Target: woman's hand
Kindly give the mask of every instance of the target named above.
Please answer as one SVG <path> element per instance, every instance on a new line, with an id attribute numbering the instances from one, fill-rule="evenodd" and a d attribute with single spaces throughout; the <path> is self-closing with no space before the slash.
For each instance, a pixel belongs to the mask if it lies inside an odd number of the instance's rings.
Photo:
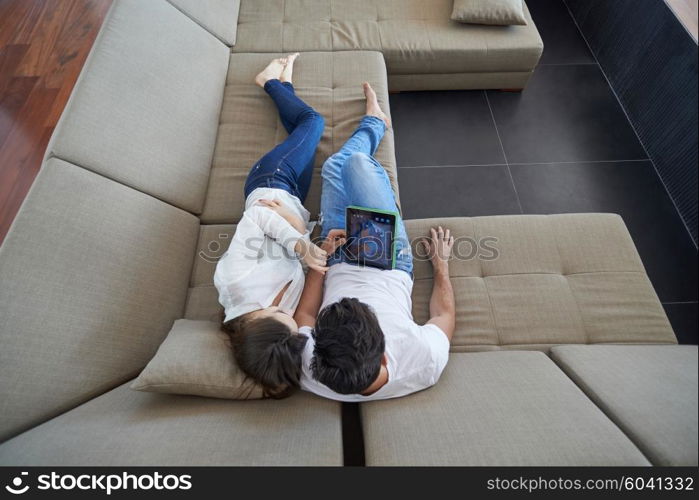
<path id="1" fill-rule="evenodd" d="M 346 240 L 346 231 L 338 229 L 336 230 L 331 230 L 324 241 L 319 246 L 304 238 L 300 239 L 297 243 L 295 248 L 296 252 L 309 268 L 318 272 L 324 275 L 328 270 L 327 262 L 328 256 L 333 254 Z"/>
<path id="2" fill-rule="evenodd" d="M 311 242 L 305 238 L 300 238 L 296 244 L 295 250 L 301 259 L 309 268 L 318 272 L 324 275 L 329 268 L 327 266 L 327 261 L 328 253 L 323 249 Z"/>
<path id="3" fill-rule="evenodd" d="M 307 229 L 302 220 L 297 216 L 293 212 L 277 199 L 272 200 L 260 199 L 257 203 L 274 211 L 283 218 L 295 229 L 302 234 L 306 233 Z"/>

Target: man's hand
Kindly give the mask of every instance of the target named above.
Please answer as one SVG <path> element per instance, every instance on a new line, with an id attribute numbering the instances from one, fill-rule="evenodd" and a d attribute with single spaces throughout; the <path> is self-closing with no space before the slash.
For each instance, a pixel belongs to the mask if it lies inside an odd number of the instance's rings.
<path id="1" fill-rule="evenodd" d="M 430 230 L 431 237 L 425 239 L 421 242 L 430 259 L 435 273 L 446 271 L 448 276 L 448 262 L 450 258 L 454 242 L 454 238 L 452 237 L 449 229 L 444 230 L 440 225 L 437 229 L 432 228 Z"/>
<path id="2" fill-rule="evenodd" d="M 330 231 L 324 241 L 317 245 L 305 239 L 299 240 L 296 246 L 296 251 L 309 268 L 323 274 L 328 271 L 327 262 L 328 256 L 333 254 L 337 248 L 344 244 L 346 240 L 346 233 L 344 230 L 336 229 Z"/>
<path id="3" fill-rule="evenodd" d="M 345 244 L 346 240 L 346 231 L 343 229 L 334 229 L 330 230 L 325 240 L 321 243 L 320 247 L 330 255 L 334 254 L 336 250 L 340 247 Z"/>
<path id="4" fill-rule="evenodd" d="M 274 211 L 283 218 L 295 229 L 302 234 L 306 233 L 307 229 L 302 220 L 297 216 L 285 205 L 276 199 L 273 200 L 261 199 L 257 203 Z"/>
<path id="5" fill-rule="evenodd" d="M 430 312 L 430 319 L 427 324 L 433 324 L 440 328 L 450 342 L 455 329 L 456 314 L 455 299 L 452 286 L 450 281 L 448 263 L 454 242 L 449 229 L 445 231 L 441 226 L 436 229 L 432 227 L 430 231 L 431 236 L 422 242 L 423 246 L 427 251 L 433 266 L 434 273 L 433 288 L 429 306 Z"/>

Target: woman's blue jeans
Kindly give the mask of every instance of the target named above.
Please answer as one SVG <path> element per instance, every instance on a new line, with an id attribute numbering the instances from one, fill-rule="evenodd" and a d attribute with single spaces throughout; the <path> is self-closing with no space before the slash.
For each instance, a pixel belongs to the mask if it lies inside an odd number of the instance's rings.
<path id="1" fill-rule="evenodd" d="M 328 158 L 322 169 L 321 221 L 323 238 L 333 229 L 343 229 L 346 225 L 346 207 L 352 205 L 381 210 L 398 211 L 394 193 L 386 171 L 373 156 L 383 137 L 386 127 L 382 120 L 373 116 L 365 116 L 351 137 L 338 152 Z M 412 275 L 413 260 L 410 246 L 402 219 L 398 217 L 396 223 L 395 247 L 396 257 L 396 268 Z M 329 259 L 328 264 L 332 265 L 346 260 L 346 256 L 341 250 Z"/>
<path id="2" fill-rule="evenodd" d="M 324 121 L 321 115 L 295 95 L 292 84 L 275 79 L 267 82 L 264 88 L 276 105 L 282 123 L 289 135 L 286 139 L 261 158 L 252 168 L 247 178 L 244 191 L 246 199 L 255 188 L 266 187 L 282 189 L 299 198 L 303 204 L 311 184 L 316 149 L 323 133 Z"/>

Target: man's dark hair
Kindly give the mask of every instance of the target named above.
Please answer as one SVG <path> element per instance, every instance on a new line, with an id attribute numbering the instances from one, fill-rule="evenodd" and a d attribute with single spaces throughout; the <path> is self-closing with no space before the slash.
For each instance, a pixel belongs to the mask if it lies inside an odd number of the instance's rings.
<path id="1" fill-rule="evenodd" d="M 301 374 L 301 354 L 308 339 L 305 335 L 294 335 L 287 325 L 273 318 L 248 319 L 245 315 L 223 323 L 223 329 L 229 336 L 235 359 L 240 369 L 250 378 L 262 386 L 265 396 L 277 399 L 287 397 L 299 387 Z"/>
<path id="2" fill-rule="evenodd" d="M 340 301 L 329 305 L 322 310 L 317 318 L 315 330 L 313 334 L 315 342 L 314 356 L 311 363 L 311 368 L 314 378 L 336 392 L 342 394 L 359 394 L 365 391 L 378 377 L 385 348 L 385 339 L 375 314 L 367 305 L 354 298 L 345 298 Z"/>

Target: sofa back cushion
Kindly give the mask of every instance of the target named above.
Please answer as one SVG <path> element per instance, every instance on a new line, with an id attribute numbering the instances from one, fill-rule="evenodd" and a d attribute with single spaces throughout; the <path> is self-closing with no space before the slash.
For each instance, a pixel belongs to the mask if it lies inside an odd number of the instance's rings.
<path id="1" fill-rule="evenodd" d="M 381 52 L 384 56 L 392 89 L 405 90 L 394 86 L 391 77 L 395 75 L 433 75 L 441 80 L 457 73 L 503 73 L 530 72 L 536 66 L 543 51 L 543 43 L 526 5 L 518 1 L 526 26 L 492 26 L 465 24 L 451 20 L 455 0 L 241 0 L 241 4 L 236 44 L 232 51 L 237 53 L 332 51 L 368 50 Z M 483 0 L 479 3 L 489 4 L 492 0 Z"/>
<path id="2" fill-rule="evenodd" d="M 433 387 L 408 397 L 362 403 L 360 409 L 367 466 L 455 466 L 518 467 L 649 466 L 648 461 L 627 436 L 563 373 L 541 352 L 482 352 L 452 354 L 439 382 Z"/>
<path id="3" fill-rule="evenodd" d="M 199 213 L 203 204 L 215 142 L 229 56 L 229 48 L 166 1 L 116 0 L 103 26 L 48 148 L 47 157 L 54 156 L 86 168 L 194 213 Z"/>
<path id="4" fill-rule="evenodd" d="M 50 159 L 39 174 L 0 250 L 0 431 L 0 441 L 71 408 L 135 376 L 150 360 L 173 323 L 183 313 L 199 227 L 198 219 L 191 214 L 82 168 L 57 159 Z"/>
<path id="5" fill-rule="evenodd" d="M 240 0 L 169 0 L 171 4 L 187 15 L 196 22 L 227 45 L 231 46 L 235 45 L 239 12 L 240 8 Z"/>
<path id="6" fill-rule="evenodd" d="M 551 349 L 551 357 L 588 396 L 598 406 L 629 436 L 648 459 L 656 466 L 697 466 L 699 459 L 697 444 L 699 436 L 698 409 L 698 353 L 696 345 L 635 345 L 631 346 L 611 345 L 593 346 L 557 346 Z"/>

